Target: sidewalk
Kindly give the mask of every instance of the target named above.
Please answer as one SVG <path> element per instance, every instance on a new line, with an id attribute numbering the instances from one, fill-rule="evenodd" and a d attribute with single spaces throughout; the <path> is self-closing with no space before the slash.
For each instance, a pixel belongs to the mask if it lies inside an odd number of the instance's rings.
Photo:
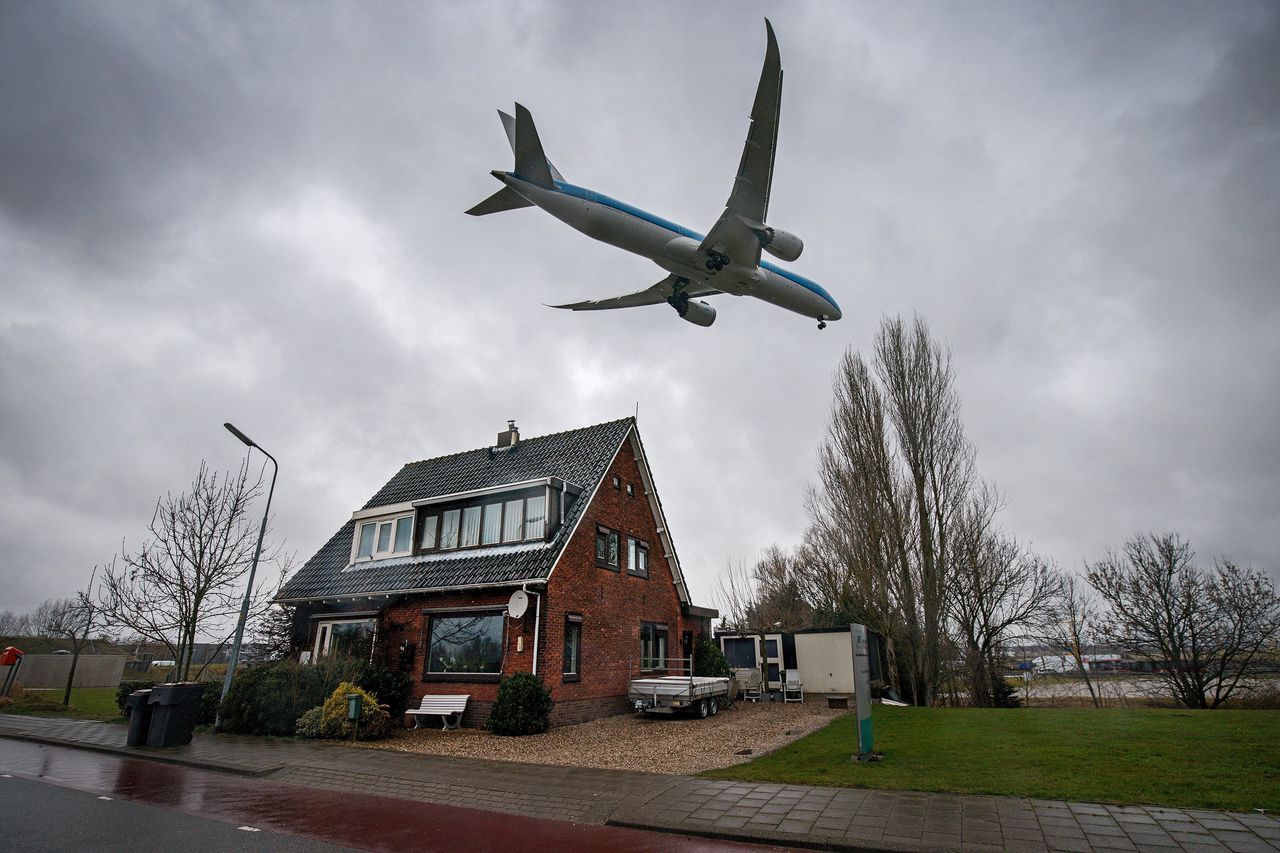
<path id="1" fill-rule="evenodd" d="M 538 817 L 818 849 L 873 851 L 1209 851 L 1280 851 L 1280 820 L 1271 816 L 1132 806 L 1114 806 L 1046 800 L 732 782 L 668 775 L 521 764 L 355 749 L 340 744 L 201 734 L 188 746 L 162 750 L 126 747 L 124 725 L 0 714 L 0 736 L 41 742 L 260 777 L 319 788 L 354 791 Z"/>

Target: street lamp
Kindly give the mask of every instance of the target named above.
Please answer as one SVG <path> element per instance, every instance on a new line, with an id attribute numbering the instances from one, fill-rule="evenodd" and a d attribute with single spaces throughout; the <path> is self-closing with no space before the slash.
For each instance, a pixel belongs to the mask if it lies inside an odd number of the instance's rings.
<path id="1" fill-rule="evenodd" d="M 262 452 L 273 463 L 273 474 L 266 505 L 260 527 L 259 535 L 251 566 L 248 583 L 238 620 L 222 691 L 223 698 L 228 694 L 238 661 L 245 625 L 250 604 L 254 580 L 262 548 L 269 511 L 278 469 L 278 464 L 274 457 L 232 424 L 228 422 L 223 425 L 234 436 L 251 449 L 255 448 Z M 215 730 L 220 725 L 219 718 L 215 722 Z"/>

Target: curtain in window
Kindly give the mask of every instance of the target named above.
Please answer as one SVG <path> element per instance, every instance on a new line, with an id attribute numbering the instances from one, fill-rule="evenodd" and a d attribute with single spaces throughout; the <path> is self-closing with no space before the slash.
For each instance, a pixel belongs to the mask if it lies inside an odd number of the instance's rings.
<path id="1" fill-rule="evenodd" d="M 526 504 L 525 539 L 543 538 L 545 534 L 545 522 L 546 500 L 545 495 L 527 498 Z"/>
<path id="2" fill-rule="evenodd" d="M 399 552 L 405 552 L 411 550 L 412 536 L 412 528 L 413 516 L 406 516 L 396 520 L 395 541 L 394 551 Z"/>
<path id="3" fill-rule="evenodd" d="M 436 537 L 438 518 L 436 515 L 423 516 L 422 523 L 422 531 L 419 544 L 421 548 L 426 549 L 434 548 L 436 543 Z"/>
<path id="4" fill-rule="evenodd" d="M 391 546 L 392 522 L 384 522 L 379 524 L 377 546 L 377 553 L 383 553 L 389 551 Z"/>
<path id="5" fill-rule="evenodd" d="M 442 522 L 440 545 L 440 549 L 450 549 L 458 547 L 459 535 L 460 510 L 455 509 L 444 512 L 441 518 Z"/>
<path id="6" fill-rule="evenodd" d="M 524 499 L 508 500 L 505 505 L 505 515 L 502 541 L 507 542 L 514 542 L 523 539 L 524 509 Z"/>
<path id="7" fill-rule="evenodd" d="M 463 509 L 461 543 L 462 547 L 473 546 L 479 544 L 479 538 L 481 522 L 481 515 L 482 507 L 474 506 Z"/>
<path id="8" fill-rule="evenodd" d="M 502 503 L 486 504 L 483 509 L 483 522 L 481 543 L 486 545 L 498 543 L 501 529 Z"/>
<path id="9" fill-rule="evenodd" d="M 361 524 L 359 546 L 357 554 L 358 557 L 366 557 L 372 555 L 375 534 L 377 525 L 372 523 Z"/>

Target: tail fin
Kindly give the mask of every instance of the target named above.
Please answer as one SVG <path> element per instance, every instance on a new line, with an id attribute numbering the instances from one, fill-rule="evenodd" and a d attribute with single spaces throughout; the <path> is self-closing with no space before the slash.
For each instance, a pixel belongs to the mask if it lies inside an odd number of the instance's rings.
<path id="1" fill-rule="evenodd" d="M 523 105 L 516 103 L 515 134 L 513 148 L 515 155 L 515 174 L 536 185 L 550 189 L 554 187 L 554 181 L 531 115 Z"/>
<path id="2" fill-rule="evenodd" d="M 517 151 L 516 134 L 516 119 L 512 116 L 500 110 L 499 114 L 504 126 L 513 154 Z M 550 160 L 544 157 L 544 159 L 554 181 L 564 181 L 564 177 Z"/>

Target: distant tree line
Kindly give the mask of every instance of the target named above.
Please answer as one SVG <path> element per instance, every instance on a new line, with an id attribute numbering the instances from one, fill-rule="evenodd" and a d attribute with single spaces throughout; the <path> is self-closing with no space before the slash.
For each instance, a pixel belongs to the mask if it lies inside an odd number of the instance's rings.
<path id="1" fill-rule="evenodd" d="M 1267 575 L 1221 558 L 1209 569 L 1195 566 L 1190 546 L 1175 533 L 1135 535 L 1123 548 L 1087 565 L 1083 579 L 1033 551 L 997 523 L 1004 502 L 996 484 L 978 477 L 975 446 L 965 437 L 950 352 L 932 337 L 924 320 L 889 317 L 881 322 L 870 360 L 850 349 L 836 368 L 826 434 L 818 450 L 816 481 L 806 498 L 808 523 L 800 546 L 790 551 L 771 545 L 752 566 L 731 567 L 721 578 L 718 596 L 726 628 L 752 632 L 863 623 L 888 639 L 889 683 L 906 701 L 929 706 L 962 693 L 972 705 L 991 706 L 1010 701 L 1001 663 L 1012 641 L 1037 642 L 1077 661 L 1096 705 L 1101 703 L 1081 657 L 1087 645 L 1110 642 L 1135 659 L 1151 661 L 1169 695 L 1187 707 L 1217 707 L 1235 691 L 1250 686 L 1249 678 L 1280 637 L 1280 599 Z"/>

